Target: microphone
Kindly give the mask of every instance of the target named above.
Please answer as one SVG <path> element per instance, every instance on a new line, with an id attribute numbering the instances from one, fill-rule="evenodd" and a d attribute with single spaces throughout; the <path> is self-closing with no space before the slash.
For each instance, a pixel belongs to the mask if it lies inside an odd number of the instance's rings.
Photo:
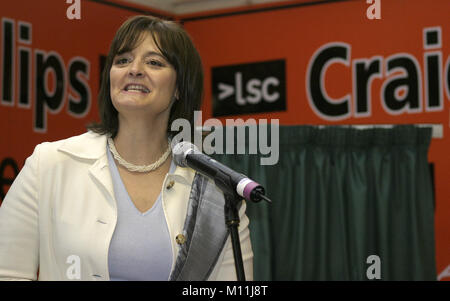
<path id="1" fill-rule="evenodd" d="M 195 145 L 186 141 L 176 143 L 172 150 L 175 164 L 182 167 L 189 167 L 214 180 L 217 186 L 228 193 L 236 193 L 248 201 L 258 202 L 263 199 L 271 204 L 273 202 L 265 196 L 265 190 L 260 184 L 220 163 L 208 156 L 200 152 Z"/>

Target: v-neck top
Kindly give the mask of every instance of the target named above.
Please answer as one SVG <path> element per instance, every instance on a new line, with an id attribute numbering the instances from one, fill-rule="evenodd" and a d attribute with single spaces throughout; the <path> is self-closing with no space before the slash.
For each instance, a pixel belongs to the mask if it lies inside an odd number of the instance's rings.
<path id="1" fill-rule="evenodd" d="M 107 149 L 108 160 L 117 204 L 117 223 L 110 244 L 108 254 L 108 264 L 110 279 L 113 281 L 164 281 L 169 279 L 172 265 L 172 249 L 169 232 L 162 205 L 162 198 L 160 193 L 155 203 L 150 209 L 143 213 L 136 208 L 129 195 L 121 178 L 117 167 L 108 146 Z M 172 160 L 170 167 L 169 173 L 175 172 L 175 165 Z"/>

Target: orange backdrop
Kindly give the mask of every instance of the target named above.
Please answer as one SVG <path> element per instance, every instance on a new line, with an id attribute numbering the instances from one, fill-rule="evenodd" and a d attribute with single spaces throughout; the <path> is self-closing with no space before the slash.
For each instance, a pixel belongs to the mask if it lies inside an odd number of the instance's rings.
<path id="1" fill-rule="evenodd" d="M 450 162 L 449 158 L 450 146 L 449 119 L 450 81 L 450 21 L 449 17 L 450 1 L 446 0 L 381 0 L 381 19 L 368 19 L 367 14 L 370 5 L 363 0 L 338 2 L 324 1 L 287 1 L 282 9 L 271 6 L 258 6 L 251 10 L 225 10 L 212 13 L 183 16 L 185 27 L 192 36 L 200 51 L 205 67 L 205 101 L 203 109 L 203 119 L 212 117 L 211 67 L 286 59 L 286 111 L 260 114 L 227 116 L 218 118 L 223 122 L 228 118 L 252 118 L 257 119 L 276 118 L 284 125 L 319 124 L 408 124 L 412 123 L 443 124 L 444 137 L 432 140 L 428 160 L 434 164 L 435 172 L 436 206 L 435 224 L 437 271 L 441 274 L 450 264 Z M 311 100 L 308 83 L 308 67 L 321 49 L 334 44 L 348 49 L 346 61 L 333 61 L 324 72 L 323 86 L 332 102 L 347 97 L 349 113 L 334 119 L 318 111 Z M 397 58 L 405 59 L 417 69 L 418 107 L 393 112 L 386 108 L 383 86 L 399 77 L 408 77 L 403 70 L 398 71 L 387 64 Z M 356 111 L 355 64 L 378 59 L 380 71 L 372 77 L 368 112 L 360 114 Z M 437 29 L 440 34 L 440 46 L 430 48 L 424 44 L 424 32 L 426 28 Z M 425 68 L 427 56 L 437 56 L 438 68 Z M 436 83 L 432 76 L 428 76 L 427 69 L 435 70 L 441 84 L 439 89 L 435 89 Z M 430 102 L 427 97 L 427 87 L 437 90 Z M 405 89 L 399 89 L 399 99 L 405 95 Z M 450 280 L 450 275 L 442 279 Z"/>

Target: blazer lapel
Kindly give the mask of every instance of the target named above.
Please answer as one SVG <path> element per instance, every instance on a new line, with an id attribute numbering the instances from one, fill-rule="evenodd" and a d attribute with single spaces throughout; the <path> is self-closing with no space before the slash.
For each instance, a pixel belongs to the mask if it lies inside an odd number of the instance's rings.
<path id="1" fill-rule="evenodd" d="M 91 132 L 86 133 L 66 140 L 58 150 L 79 160 L 83 160 L 91 163 L 89 170 L 89 174 L 92 179 L 102 191 L 105 195 L 111 207 L 116 209 L 116 206 L 112 181 L 108 167 L 108 161 L 106 151 L 106 142 L 107 138 L 105 135 L 101 135 Z"/>
<path id="2" fill-rule="evenodd" d="M 114 190 L 113 185 L 108 166 L 107 156 L 105 155 L 97 160 L 89 169 L 89 173 L 93 180 L 107 197 L 106 198 L 108 201 L 110 206 L 115 209 L 116 205 L 114 194 Z"/>

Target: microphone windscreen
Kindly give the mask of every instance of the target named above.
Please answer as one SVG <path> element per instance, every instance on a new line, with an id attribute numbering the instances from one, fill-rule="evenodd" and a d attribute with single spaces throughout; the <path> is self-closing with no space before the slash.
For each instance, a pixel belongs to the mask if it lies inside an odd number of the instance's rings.
<path id="1" fill-rule="evenodd" d="M 185 141 L 176 144 L 172 149 L 173 159 L 175 163 L 177 166 L 186 167 L 188 166 L 186 160 L 186 156 L 190 153 L 196 152 L 199 153 L 199 151 L 197 147 L 193 144 L 189 142 Z"/>

